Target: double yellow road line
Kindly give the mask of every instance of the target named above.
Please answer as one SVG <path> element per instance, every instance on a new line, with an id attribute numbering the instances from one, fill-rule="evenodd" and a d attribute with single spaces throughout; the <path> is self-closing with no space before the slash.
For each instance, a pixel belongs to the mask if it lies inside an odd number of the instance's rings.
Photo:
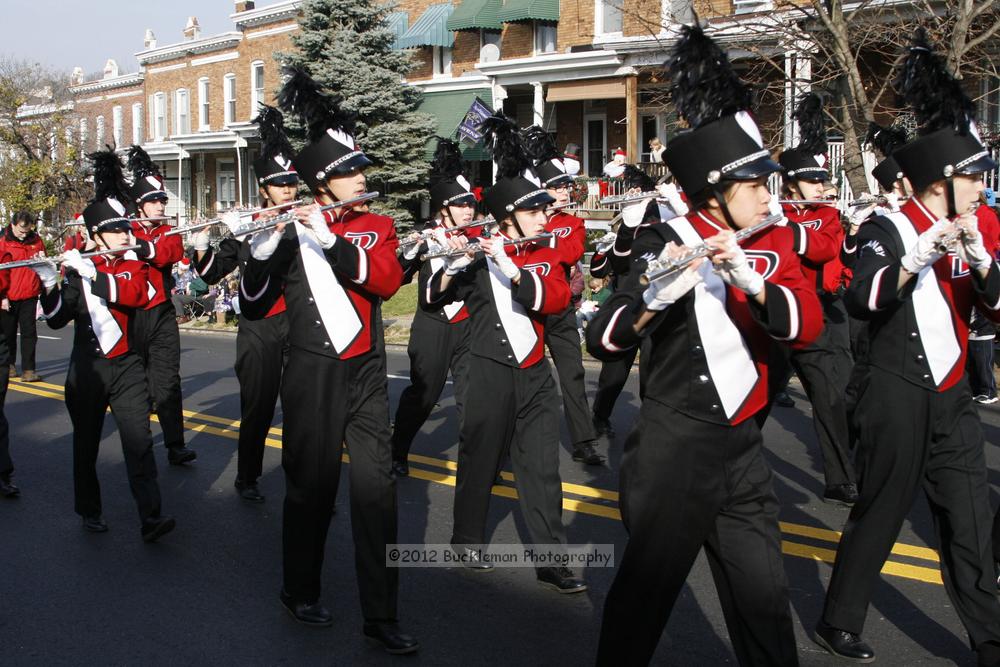
<path id="1" fill-rule="evenodd" d="M 793 537 L 803 541 L 782 540 L 782 551 L 788 555 L 833 564 L 841 532 L 795 523 L 779 522 L 783 537 Z M 892 556 L 881 569 L 883 574 L 942 585 L 937 552 L 926 547 L 896 543 L 891 552 Z M 563 481 L 563 508 L 568 511 L 620 521 L 617 492 Z M 457 463 L 451 460 L 410 453 L 410 477 L 453 487 L 456 482 Z M 240 421 L 184 409 L 185 425 L 188 430 L 234 439 L 238 438 Z M 44 382 L 26 383 L 13 379 L 9 384 L 12 391 L 63 401 L 64 386 Z M 517 500 L 516 488 L 505 484 L 493 486 L 492 495 Z M 272 427 L 265 442 L 268 447 L 280 448 L 282 432 L 279 427 Z M 505 471 L 501 473 L 502 481 L 513 484 L 514 474 Z M 157 422 L 157 417 L 153 414 L 150 419 Z"/>

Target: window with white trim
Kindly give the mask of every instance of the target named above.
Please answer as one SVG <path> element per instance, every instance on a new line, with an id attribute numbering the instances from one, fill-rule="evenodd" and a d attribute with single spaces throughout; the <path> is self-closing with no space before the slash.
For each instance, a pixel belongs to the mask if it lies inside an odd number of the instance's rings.
<path id="1" fill-rule="evenodd" d="M 175 93 L 175 106 L 174 133 L 183 135 L 191 133 L 190 120 L 189 95 L 187 89 L 178 89 Z"/>
<path id="2" fill-rule="evenodd" d="M 537 22 L 533 22 L 534 52 L 535 55 L 555 52 L 557 43 L 557 25 L 550 23 Z"/>
<path id="3" fill-rule="evenodd" d="M 210 128 L 210 106 L 209 83 L 208 77 L 201 77 L 198 82 L 198 127 L 199 131 L 208 131 Z"/>
<path id="4" fill-rule="evenodd" d="M 595 35 L 622 35 L 623 29 L 623 0 L 595 0 Z"/>
<path id="5" fill-rule="evenodd" d="M 487 45 L 493 45 L 500 49 L 501 45 L 501 32 L 480 29 L 480 51 Z"/>
<path id="6" fill-rule="evenodd" d="M 157 92 L 154 96 L 154 106 L 153 110 L 154 126 L 153 128 L 155 141 L 163 141 L 167 134 L 166 102 L 166 98 L 165 94 L 161 92 Z"/>
<path id="7" fill-rule="evenodd" d="M 103 114 L 96 117 L 96 139 L 95 144 L 96 150 L 100 150 L 103 148 L 105 141 L 105 124 Z"/>
<path id="8" fill-rule="evenodd" d="M 251 64 L 250 78 L 251 84 L 251 107 L 250 112 L 251 118 L 256 117 L 259 110 L 259 104 L 266 102 L 264 86 L 264 63 L 261 61 L 256 61 Z"/>
<path id="9" fill-rule="evenodd" d="M 123 114 L 121 106 L 114 106 L 112 110 L 113 134 L 113 140 L 116 148 L 123 146 Z"/>
<path id="10" fill-rule="evenodd" d="M 132 143 L 138 145 L 142 144 L 144 141 L 143 128 L 143 107 L 142 103 L 136 103 L 132 105 Z"/>
<path id="11" fill-rule="evenodd" d="M 452 54 L 452 47 L 432 47 L 433 75 L 437 77 L 442 76 L 451 76 Z"/>
<path id="12" fill-rule="evenodd" d="M 224 78 L 224 123 L 227 125 L 233 123 L 236 117 L 236 76 L 233 74 L 227 74 Z"/>

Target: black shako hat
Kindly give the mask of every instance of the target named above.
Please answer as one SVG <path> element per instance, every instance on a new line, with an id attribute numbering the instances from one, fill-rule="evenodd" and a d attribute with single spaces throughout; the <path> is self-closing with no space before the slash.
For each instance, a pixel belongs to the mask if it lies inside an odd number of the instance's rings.
<path id="1" fill-rule="evenodd" d="M 129 218 L 129 207 L 130 190 L 124 179 L 121 160 L 115 151 L 109 147 L 88 155 L 94 166 L 94 179 L 95 195 L 84 209 L 82 214 L 86 228 L 91 237 L 96 233 L 111 231 L 131 231 L 131 222 Z"/>
<path id="2" fill-rule="evenodd" d="M 803 94 L 792 116 L 798 123 L 800 140 L 794 148 L 782 152 L 778 160 L 784 171 L 786 179 L 826 181 L 829 177 L 828 162 L 826 154 L 828 148 L 823 102 L 819 95 L 813 92 Z"/>
<path id="3" fill-rule="evenodd" d="M 342 97 L 324 91 L 305 69 L 297 67 L 285 67 L 284 73 L 288 77 L 277 97 L 278 106 L 287 113 L 296 113 L 306 127 L 307 144 L 291 159 L 295 169 L 315 193 L 331 176 L 344 175 L 371 165 L 372 161 L 360 150 L 353 136 L 355 115 L 341 109 Z"/>
<path id="4" fill-rule="evenodd" d="M 669 142 L 664 153 L 664 161 L 683 190 L 693 198 L 709 188 L 722 204 L 722 181 L 752 180 L 779 170 L 780 166 L 772 160 L 756 124 L 747 110 L 750 106 L 750 91 L 736 74 L 723 51 L 697 26 L 683 26 L 681 36 L 666 65 L 670 79 L 671 95 L 678 112 L 691 129 L 681 133 Z"/>
<path id="5" fill-rule="evenodd" d="M 499 111 L 483 121 L 482 128 L 484 141 L 497 165 L 497 182 L 484 192 L 484 199 L 492 216 L 498 221 L 508 217 L 516 210 L 529 210 L 555 202 L 554 198 L 537 182 L 530 180 L 524 175 L 530 168 L 531 162 L 524 150 L 518 130 L 513 120 Z"/>
<path id="6" fill-rule="evenodd" d="M 903 179 L 904 175 L 898 163 L 893 156 L 894 151 L 907 142 L 907 136 L 904 129 L 896 127 L 884 127 L 872 122 L 869 127 L 865 142 L 866 145 L 873 147 L 881 153 L 884 159 L 874 166 L 871 173 L 883 190 L 891 191 L 896 183 Z"/>
<path id="7" fill-rule="evenodd" d="M 545 188 L 556 188 L 563 185 L 569 185 L 573 183 L 573 177 L 567 172 L 556 146 L 549 133 L 539 126 L 534 125 L 521 130 L 521 137 L 524 148 L 532 163 L 531 171 L 538 180 L 541 186 Z"/>
<path id="8" fill-rule="evenodd" d="M 298 174 L 292 164 L 293 149 L 284 133 L 283 116 L 276 107 L 261 104 L 258 116 L 251 121 L 258 125 L 258 133 L 262 143 L 260 155 L 253 162 L 254 171 L 259 186 L 274 185 L 293 185 L 299 182 Z"/>
<path id="9" fill-rule="evenodd" d="M 165 202 L 170 198 L 164 188 L 163 179 L 158 166 L 151 159 L 144 149 L 137 145 L 132 145 L 129 151 L 127 166 L 133 177 L 133 182 L 129 190 L 132 199 L 137 205 L 149 201 L 161 200 Z"/>
<path id="10" fill-rule="evenodd" d="M 949 183 L 949 208 L 955 207 L 950 185 L 953 174 L 971 175 L 994 169 L 997 165 L 981 142 L 974 120 L 974 104 L 948 70 L 944 58 L 934 52 L 923 28 L 917 30 L 894 85 L 899 97 L 899 106 L 907 105 L 912 111 L 917 125 L 917 137 L 894 151 L 892 156 L 917 191 L 923 190 L 936 181 L 945 180 Z"/>
<path id="11" fill-rule="evenodd" d="M 475 195 L 471 192 L 471 186 L 464 173 L 464 167 L 459 146 L 455 141 L 438 136 L 438 141 L 430 167 L 429 193 L 430 197 L 430 207 L 432 215 L 436 215 L 439 210 L 447 206 L 457 206 L 466 204 L 475 205 L 476 201 Z"/>

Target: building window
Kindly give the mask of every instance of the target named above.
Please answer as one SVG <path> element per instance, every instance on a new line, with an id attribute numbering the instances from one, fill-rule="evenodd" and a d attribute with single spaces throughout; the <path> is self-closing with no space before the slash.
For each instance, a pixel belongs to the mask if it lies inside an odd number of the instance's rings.
<path id="1" fill-rule="evenodd" d="M 154 137 L 156 141 L 162 141 L 167 135 L 166 104 L 166 97 L 164 93 L 159 92 L 154 95 L 154 106 L 153 110 L 154 120 Z"/>
<path id="2" fill-rule="evenodd" d="M 97 150 L 101 150 L 103 148 L 105 141 L 105 124 L 103 115 L 101 115 L 96 117 L 96 141 L 95 145 Z"/>
<path id="3" fill-rule="evenodd" d="M 537 54 L 551 53 L 556 51 L 557 29 L 556 24 L 535 22 L 534 25 L 534 53 Z"/>
<path id="4" fill-rule="evenodd" d="M 123 144 L 123 115 L 121 106 L 115 106 L 112 111 L 113 113 L 113 139 L 115 147 L 121 147 Z"/>
<path id="5" fill-rule="evenodd" d="M 224 123 L 227 125 L 233 123 L 236 117 L 236 78 L 234 74 L 227 74 L 224 78 Z"/>
<path id="6" fill-rule="evenodd" d="M 209 79 L 206 77 L 199 79 L 198 88 L 199 131 L 208 131 L 210 128 L 210 116 L 209 112 L 210 108 L 209 95 Z"/>
<path id="7" fill-rule="evenodd" d="M 82 151 L 86 149 L 86 144 L 88 137 L 88 124 L 86 118 L 82 118 L 80 121 L 79 133 L 80 145 Z"/>
<path id="8" fill-rule="evenodd" d="M 144 140 L 143 129 L 143 105 L 140 103 L 135 103 L 132 107 L 132 143 L 138 145 L 142 144 Z"/>
<path id="9" fill-rule="evenodd" d="M 451 76 L 452 49 L 450 47 L 432 47 L 433 73 L 434 76 Z"/>
<path id="10" fill-rule="evenodd" d="M 251 64 L 251 118 L 256 116 L 259 110 L 259 104 L 266 103 L 264 87 L 264 66 L 263 62 L 255 62 Z"/>
<path id="11" fill-rule="evenodd" d="M 180 89 L 175 92 L 175 124 L 174 126 L 175 134 L 190 134 L 191 130 L 190 125 L 190 115 L 188 91 L 185 89 Z"/>
<path id="12" fill-rule="evenodd" d="M 774 8 L 771 0 L 733 0 L 734 14 L 744 14 L 770 10 Z"/>
<path id="13" fill-rule="evenodd" d="M 233 161 L 229 160 L 218 160 L 216 164 L 217 166 L 217 194 L 216 209 L 222 211 L 230 209 L 237 205 L 237 188 L 235 167 Z"/>
<path id="14" fill-rule="evenodd" d="M 492 45 L 499 49 L 501 45 L 501 34 L 500 32 L 484 30 L 480 29 L 480 52 L 486 45 Z"/>
<path id="15" fill-rule="evenodd" d="M 595 34 L 602 35 L 621 35 L 623 30 L 623 0 L 596 0 L 595 23 Z"/>

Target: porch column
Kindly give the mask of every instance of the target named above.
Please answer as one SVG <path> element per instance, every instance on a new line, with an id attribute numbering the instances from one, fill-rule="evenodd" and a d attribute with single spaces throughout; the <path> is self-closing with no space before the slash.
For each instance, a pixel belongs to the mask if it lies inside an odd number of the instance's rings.
<path id="1" fill-rule="evenodd" d="M 627 161 L 634 164 L 639 162 L 641 151 L 639 144 L 640 138 L 638 87 L 638 76 L 632 75 L 625 77 L 626 121 L 626 145 Z"/>
<path id="2" fill-rule="evenodd" d="M 544 120 L 544 88 L 542 83 L 538 82 L 532 82 L 534 96 L 533 101 L 533 124 L 545 129 Z"/>
<path id="3" fill-rule="evenodd" d="M 791 118 L 798 99 L 802 94 L 811 90 L 811 61 L 807 46 L 802 42 L 795 42 L 791 50 L 784 53 L 784 130 L 783 145 L 785 149 L 791 148 L 798 142 L 799 136 L 798 124 Z"/>

